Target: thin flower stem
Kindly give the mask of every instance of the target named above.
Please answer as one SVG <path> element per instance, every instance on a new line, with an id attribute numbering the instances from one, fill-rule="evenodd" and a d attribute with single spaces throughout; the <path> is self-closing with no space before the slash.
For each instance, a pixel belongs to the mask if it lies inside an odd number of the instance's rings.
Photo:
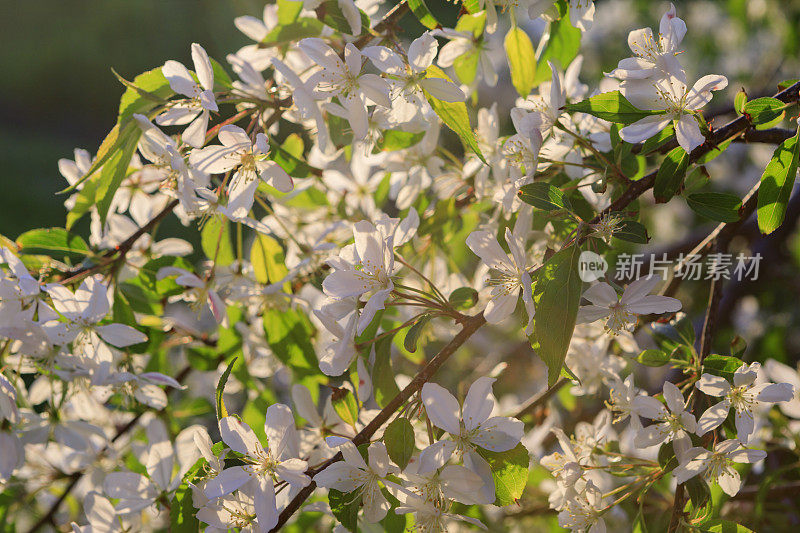
<path id="1" fill-rule="evenodd" d="M 446 301 L 444 294 L 440 291 L 432 281 L 409 263 L 401 256 L 395 252 L 396 256 L 400 262 L 411 270 L 424 280 L 430 287 L 443 303 Z"/>

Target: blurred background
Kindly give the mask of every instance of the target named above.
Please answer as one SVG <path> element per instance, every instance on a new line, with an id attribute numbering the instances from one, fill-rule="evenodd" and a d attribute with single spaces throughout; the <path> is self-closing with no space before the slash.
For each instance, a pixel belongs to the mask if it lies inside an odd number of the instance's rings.
<path id="1" fill-rule="evenodd" d="M 57 170 L 59 158 L 73 158 L 73 148 L 86 148 L 92 155 L 114 122 L 123 88 L 113 75 L 112 67 L 127 80 L 172 58 L 190 64 L 189 43 L 200 42 L 210 55 L 224 63 L 225 57 L 250 41 L 235 28 L 233 18 L 246 14 L 261 17 L 264 0 L 55 0 L 19 1 L 3 0 L 0 7 L 0 234 L 13 239 L 27 229 L 64 225 L 63 198 L 54 194 L 67 185 Z M 751 97 L 773 93 L 779 81 L 800 77 L 799 37 L 800 23 L 800 0 L 674 1 L 689 30 L 682 59 L 691 80 L 708 73 L 724 73 L 730 80 L 729 89 L 715 97 L 709 109 L 715 113 L 726 110 L 739 88 L 746 87 Z M 794 361 L 800 348 L 800 315 L 796 301 L 800 290 L 800 241 L 795 223 L 800 210 L 796 197 L 785 228 L 769 241 L 753 231 L 734 247 L 769 252 L 758 284 L 739 285 L 726 297 L 722 339 L 729 339 L 733 326 L 779 360 Z M 645 26 L 656 28 L 669 2 L 654 0 L 597 0 L 595 24 L 584 36 L 582 80 L 592 87 L 628 53 L 627 32 Z M 743 194 L 758 178 L 775 147 L 764 145 L 751 148 L 734 146 L 709 166 L 713 189 Z M 684 240 L 712 225 L 696 217 L 682 202 L 674 201 L 655 210 L 657 216 L 647 222 L 655 238 L 654 249 Z M 481 106 L 498 102 L 501 118 L 514 104 L 515 96 L 506 68 L 495 91 L 482 91 Z M 459 7 L 443 0 L 426 0 L 430 8 L 444 22 L 453 22 Z M 695 298 L 699 307 L 707 289 L 685 283 L 687 308 Z M 423 28 L 407 15 L 402 22 L 409 39 L 419 34 Z M 535 43 L 544 28 L 543 21 L 524 24 Z M 500 49 L 505 29 L 500 28 L 493 38 Z M 88 233 L 88 220 L 86 216 L 76 231 Z M 712 123 L 718 126 L 731 118 L 723 114 Z"/>
<path id="2" fill-rule="evenodd" d="M 58 172 L 57 161 L 63 157 L 72 159 L 74 147 L 84 148 L 94 155 L 100 142 L 114 124 L 120 97 L 124 89 L 111 72 L 112 67 L 127 80 L 172 58 L 191 64 L 189 48 L 192 42 L 201 42 L 210 55 L 223 61 L 226 54 L 248 43 L 249 39 L 234 28 L 233 19 L 242 14 L 260 15 L 264 2 L 256 0 L 106 0 L 38 0 L 34 2 L 9 1 L 0 2 L 0 196 L 0 234 L 13 238 L 27 229 L 65 224 L 64 198 L 54 195 L 67 184 Z"/>

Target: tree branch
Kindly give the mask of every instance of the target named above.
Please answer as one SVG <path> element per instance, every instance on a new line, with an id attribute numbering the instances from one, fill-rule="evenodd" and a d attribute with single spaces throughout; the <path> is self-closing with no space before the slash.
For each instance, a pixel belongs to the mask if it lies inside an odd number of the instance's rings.
<path id="1" fill-rule="evenodd" d="M 722 127 L 716 130 L 709 136 L 704 144 L 694 150 L 690 155 L 690 164 L 695 162 L 710 152 L 717 146 L 741 133 L 751 126 L 746 116 L 740 116 Z M 621 211 L 645 192 L 653 187 L 658 172 L 657 168 L 639 180 L 632 182 L 617 200 L 593 218 L 589 223 L 596 224 L 605 216 L 612 212 Z M 798 99 L 798 94 L 800 90 L 800 81 L 774 95 L 773 97 L 787 103 Z"/>

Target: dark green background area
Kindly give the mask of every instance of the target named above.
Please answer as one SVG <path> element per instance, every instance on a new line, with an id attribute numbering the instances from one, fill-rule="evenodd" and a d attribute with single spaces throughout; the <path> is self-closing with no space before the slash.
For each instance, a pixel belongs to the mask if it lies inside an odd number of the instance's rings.
<path id="1" fill-rule="evenodd" d="M 240 14 L 260 15 L 264 3 L 257 0 L 46 0 L 27 1 L 3 0 L 0 4 L 0 234 L 13 238 L 29 228 L 64 225 L 63 198 L 54 194 L 66 185 L 57 168 L 58 158 L 71 158 L 74 147 L 83 147 L 93 154 L 103 137 L 114 124 L 120 95 L 124 89 L 111 72 L 111 67 L 130 80 L 138 73 L 161 65 L 168 59 L 176 59 L 191 65 L 190 43 L 200 42 L 211 55 L 223 62 L 225 55 L 250 42 L 234 26 L 233 19 Z"/>

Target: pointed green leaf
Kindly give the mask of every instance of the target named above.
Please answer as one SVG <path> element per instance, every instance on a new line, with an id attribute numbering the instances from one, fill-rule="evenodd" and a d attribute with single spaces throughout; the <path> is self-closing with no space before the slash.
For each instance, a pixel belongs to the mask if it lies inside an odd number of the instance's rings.
<path id="1" fill-rule="evenodd" d="M 550 23 L 548 32 L 549 36 L 545 46 L 537 60 L 536 74 L 534 80 L 537 85 L 544 81 L 550 80 L 553 75 L 547 61 L 551 61 L 563 70 L 574 60 L 580 49 L 582 34 L 581 30 L 572 26 L 568 15 L 565 11 L 559 19 Z"/>
<path id="2" fill-rule="evenodd" d="M 709 192 L 693 193 L 687 197 L 687 203 L 692 210 L 703 217 L 720 222 L 737 222 L 740 218 L 739 210 L 742 205 L 741 199 L 736 195 L 725 193 Z"/>
<path id="3" fill-rule="evenodd" d="M 215 397 L 216 401 L 216 411 L 218 420 L 227 417 L 228 413 L 225 406 L 223 397 L 226 384 L 233 368 L 234 364 L 238 358 L 234 357 L 230 362 L 227 367 L 220 377 L 216 389 Z"/>
<path id="4" fill-rule="evenodd" d="M 664 114 L 660 112 L 645 111 L 637 108 L 632 104 L 617 90 L 609 92 L 601 93 L 585 100 L 572 104 L 566 104 L 565 109 L 569 112 L 579 112 L 586 113 L 611 122 L 625 124 L 631 124 L 646 117 L 657 114 Z"/>
<path id="5" fill-rule="evenodd" d="M 235 255 L 230 234 L 230 224 L 226 218 L 220 217 L 212 217 L 207 220 L 201 232 L 201 246 L 204 253 L 209 260 L 214 261 L 216 265 L 225 266 L 232 264 L 235 259 Z"/>
<path id="6" fill-rule="evenodd" d="M 441 26 L 440 24 L 430 11 L 427 6 L 424 0 L 408 0 L 408 5 L 414 15 L 422 25 L 429 29 L 435 29 Z"/>
<path id="7" fill-rule="evenodd" d="M 445 125 L 457 134 L 466 148 L 474 152 L 482 161 L 486 162 L 479 148 L 475 134 L 470 125 L 469 117 L 465 102 L 444 102 L 434 97 L 428 92 L 423 90 L 428 101 L 433 109 Z M 452 81 L 439 67 L 432 65 L 427 69 L 426 77 L 431 78 L 440 78 Z"/>
<path id="8" fill-rule="evenodd" d="M 548 385 L 552 386 L 558 379 L 573 334 L 580 300 L 582 284 L 578 274 L 578 264 L 581 251 L 578 246 L 571 246 L 554 254 L 543 266 L 535 282 L 534 298 L 536 305 L 536 313 L 534 319 L 534 330 L 531 341 L 539 342 L 538 354 L 548 367 Z"/>
<path id="9" fill-rule="evenodd" d="M 530 456 L 528 450 L 520 443 L 514 448 L 505 452 L 492 452 L 482 448 L 476 448 L 477 452 L 486 460 L 489 465 L 494 482 L 496 499 L 494 504 L 498 506 L 505 506 L 513 504 L 521 497 L 527 484 L 529 473 Z"/>
<path id="10" fill-rule="evenodd" d="M 414 430 L 410 422 L 404 418 L 397 418 L 387 426 L 383 438 L 389 457 L 404 471 L 415 451 L 416 452 Z"/>
<path id="11" fill-rule="evenodd" d="M 689 162 L 689 156 L 682 147 L 678 147 L 669 152 L 663 161 L 657 173 L 653 189 L 654 196 L 657 202 L 662 203 L 669 201 L 679 191 L 685 177 Z"/>
<path id="12" fill-rule="evenodd" d="M 520 199 L 524 202 L 537 208 L 548 211 L 559 209 L 571 209 L 570 202 L 563 192 L 558 188 L 546 182 L 535 182 L 521 187 L 519 194 Z"/>
<path id="13" fill-rule="evenodd" d="M 761 178 L 758 196 L 757 216 L 759 228 L 763 234 L 772 233 L 781 225 L 785 217 L 786 209 L 796 178 L 798 168 L 799 132 L 795 136 L 787 139 L 777 147 Z"/>
<path id="14" fill-rule="evenodd" d="M 513 85 L 524 99 L 529 94 L 535 85 L 536 63 L 535 53 L 532 42 L 525 31 L 515 25 L 509 31 L 505 38 L 504 43 L 509 65 Z"/>

